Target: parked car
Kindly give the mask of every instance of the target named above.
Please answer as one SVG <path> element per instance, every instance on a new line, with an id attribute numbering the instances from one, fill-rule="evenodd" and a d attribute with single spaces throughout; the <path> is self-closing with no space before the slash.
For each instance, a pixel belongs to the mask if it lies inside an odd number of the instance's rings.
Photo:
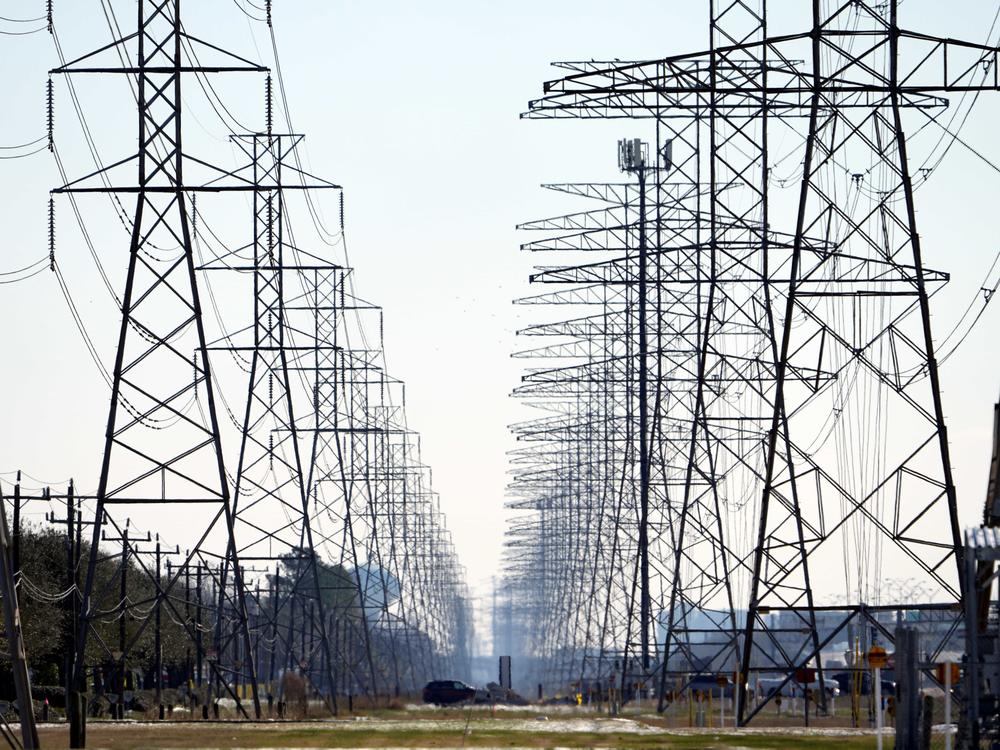
<path id="1" fill-rule="evenodd" d="M 693 692 L 699 691 L 705 694 L 710 694 L 715 697 L 718 697 L 721 689 L 723 697 L 730 698 L 734 697 L 735 693 L 735 686 L 731 681 L 731 676 L 727 676 L 727 683 L 720 688 L 717 676 L 710 674 L 701 674 L 691 677 L 685 684 L 685 690 L 689 690 Z"/>
<path id="2" fill-rule="evenodd" d="M 849 695 L 852 690 L 852 680 L 855 674 L 850 671 L 842 671 L 833 674 L 833 679 L 837 681 L 843 694 Z M 872 676 L 870 671 L 862 669 L 861 673 L 860 695 L 870 695 L 872 692 Z M 881 680 L 881 694 L 886 697 L 895 695 L 895 683 L 883 677 Z"/>
<path id="3" fill-rule="evenodd" d="M 802 697 L 802 684 L 794 681 L 784 682 L 783 678 L 761 678 L 757 684 L 757 688 L 765 697 L 770 697 L 779 690 L 784 697 Z M 823 683 L 827 697 L 837 697 L 841 692 L 840 685 L 836 679 L 824 678 Z M 819 683 L 818 678 L 805 686 L 813 691 L 819 690 Z"/>
<path id="4" fill-rule="evenodd" d="M 476 689 L 460 681 L 445 680 L 443 681 L 431 681 L 424 687 L 422 696 L 425 703 L 441 705 L 449 705 L 474 700 L 477 694 Z"/>

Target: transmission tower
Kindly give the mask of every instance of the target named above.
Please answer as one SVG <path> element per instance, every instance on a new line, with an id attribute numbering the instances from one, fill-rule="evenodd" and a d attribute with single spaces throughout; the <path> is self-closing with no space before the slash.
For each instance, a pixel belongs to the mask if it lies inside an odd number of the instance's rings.
<path id="1" fill-rule="evenodd" d="M 182 79 L 188 74 L 267 71 L 262 67 L 193 37 L 182 28 L 179 0 L 139 0 L 136 31 L 52 71 L 58 74 L 122 74 L 134 77 L 138 111 L 138 153 L 57 189 L 56 193 L 108 193 L 117 201 L 134 194 L 136 206 L 130 218 L 131 240 L 104 453 L 97 494 L 96 520 L 84 588 L 74 681 L 78 690 L 85 690 L 85 649 L 98 602 L 111 593 L 94 589 L 102 525 L 125 528 L 120 519 L 138 506 L 184 506 L 188 525 L 197 540 L 188 561 L 210 542 L 220 542 L 233 572 L 233 585 L 218 588 L 238 622 L 237 632 L 246 653 L 251 653 L 245 593 L 234 535 L 234 519 L 224 463 L 192 247 L 188 193 L 206 188 L 185 181 L 185 166 L 193 166 L 183 148 Z M 155 607 L 166 606 L 178 621 L 185 621 L 171 596 L 181 573 L 161 586 L 150 573 L 156 592 Z M 149 622 L 144 621 L 118 654 L 103 646 L 107 658 L 123 670 L 131 649 Z M 239 696 L 229 688 L 231 676 L 215 661 L 211 667 L 239 704 Z M 244 677 L 253 687 L 254 714 L 261 713 L 251 664 Z M 138 180 L 118 182 L 124 167 L 136 168 Z M 219 61 L 205 66 L 198 61 L 198 52 Z"/>
<path id="2" fill-rule="evenodd" d="M 284 651 L 285 667 L 312 675 L 314 688 L 322 689 L 336 711 L 334 663 L 331 654 L 309 503 L 309 493 L 296 414 L 299 407 L 310 408 L 313 404 L 296 398 L 289 367 L 313 352 L 333 350 L 331 343 L 297 336 L 287 308 L 301 296 L 287 290 L 294 277 L 331 267 L 294 245 L 288 236 L 284 216 L 285 194 L 294 191 L 339 187 L 302 172 L 292 164 L 292 157 L 303 136 L 272 133 L 270 118 L 272 107 L 268 80 L 268 132 L 233 137 L 248 165 L 235 171 L 232 178 L 251 180 L 254 189 L 252 208 L 253 232 L 250 247 L 240 247 L 200 267 L 200 271 L 227 270 L 252 276 L 254 321 L 251 327 L 225 334 L 215 349 L 227 350 L 236 356 L 249 351 L 249 374 L 233 498 L 234 530 L 239 558 L 246 564 L 279 563 L 287 569 L 283 585 L 271 587 L 269 602 L 255 597 L 255 610 L 266 615 L 256 626 L 279 640 L 270 648 Z M 226 635 L 217 631 L 216 640 L 220 653 L 228 647 Z M 251 252 L 249 265 L 240 259 L 245 252 Z M 229 572 L 224 564 L 222 574 L 223 587 Z"/>
<path id="3" fill-rule="evenodd" d="M 204 709 L 229 696 L 243 716 L 260 715 L 259 681 L 265 673 L 270 693 L 279 674 L 305 673 L 336 710 L 336 694 L 381 696 L 417 690 L 429 678 L 463 676 L 468 668 L 472 630 L 468 589 L 420 451 L 419 437 L 406 423 L 404 386 L 386 370 L 380 309 L 355 295 L 350 270 L 297 242 L 286 210 L 289 195 L 304 196 L 319 241 L 333 248 L 345 241 L 342 202 L 340 236 L 325 230 L 310 189 L 338 187 L 304 172 L 296 149 L 301 136 L 274 133 L 269 76 L 266 129 L 232 137 L 233 149 L 246 158 L 232 169 L 192 155 L 183 146 L 182 80 L 193 74 L 215 107 L 220 101 L 207 75 L 234 72 L 266 73 L 268 69 L 190 35 L 182 24 L 180 0 L 139 0 L 134 31 L 51 72 L 58 74 L 125 74 L 136 97 L 139 152 L 105 167 L 94 152 L 97 170 L 54 191 L 71 195 L 106 194 L 132 236 L 93 536 L 71 682 L 72 745 L 85 742 L 79 698 L 92 664 L 95 677 L 110 663 L 118 693 L 105 696 L 123 709 L 127 670 L 145 660 L 142 633 L 156 627 L 152 661 L 162 676 L 158 628 L 164 615 L 181 624 L 190 638 L 186 674 L 209 693 Z M 252 237 L 227 246 L 195 209 L 198 194 L 242 193 L 252 201 Z M 135 526 L 156 527 L 176 513 L 182 503 L 187 553 L 162 576 L 160 547 L 152 557 L 140 548 Z M 250 280 L 252 313 L 235 328 L 224 323 L 209 277 Z M 98 615 L 119 614 L 118 641 L 84 658 Z M 246 369 L 239 408 L 229 409 L 229 380 L 217 377 L 225 356 Z M 119 572 L 105 584 L 97 568 L 107 559 L 101 541 L 121 543 Z M 208 344 L 198 290 L 207 290 L 221 336 Z M 217 402 L 239 432 L 232 457 L 223 453 Z M 133 588 L 131 579 L 137 567 L 147 583 Z M 122 208 L 129 195 L 136 199 L 134 212 Z M 270 3 L 265 21 L 274 41 Z"/>
<path id="4" fill-rule="evenodd" d="M 948 277 L 925 267 L 915 221 L 914 178 L 907 156 L 904 118 L 929 118 L 947 104 L 944 93 L 997 90 L 997 48 L 905 31 L 897 23 L 897 3 L 815 2 L 809 31 L 770 37 L 763 3 L 711 3 L 709 51 L 635 63 L 562 63 L 568 74 L 546 84 L 544 98 L 531 103 L 528 118 L 651 118 L 656 128 L 658 153 L 669 139 L 674 180 L 688 178 L 695 207 L 686 230 L 648 238 L 655 258 L 670 253 L 685 260 L 668 268 L 660 282 L 672 297 L 666 308 L 671 315 L 691 315 L 689 328 L 676 329 L 696 357 L 668 387 L 669 418 L 688 433 L 686 450 L 665 439 L 657 448 L 667 478 L 662 538 L 673 560 L 666 577 L 669 593 L 658 616 L 664 631 L 659 664 L 660 706 L 700 673 L 730 674 L 742 685 L 750 672 L 779 674 L 787 684 L 799 668 L 815 666 L 822 680 L 821 649 L 859 620 L 891 640 L 882 612 L 915 606 L 910 602 L 886 602 L 878 583 L 882 564 L 934 583 L 940 603 L 920 603 L 928 612 L 958 598 L 958 521 L 930 321 L 930 298 Z M 816 605 L 815 566 L 835 564 L 843 560 L 845 605 L 835 614 Z M 591 264 L 545 271 L 550 280 L 651 285 L 640 268 L 599 278 Z M 791 153 L 775 153 L 774 127 L 798 135 Z M 740 693 L 740 721 L 748 721 L 765 704 Z M 803 173 L 782 179 L 773 172 L 775 163 L 804 163 Z M 561 297 L 579 301 L 601 292 L 583 286 Z M 794 197 L 774 203 L 781 188 L 795 185 Z M 641 549 L 634 585 L 643 590 Z M 744 533 L 749 521 L 758 527 L 753 537 Z M 612 247 L 604 235 L 592 247 Z"/>

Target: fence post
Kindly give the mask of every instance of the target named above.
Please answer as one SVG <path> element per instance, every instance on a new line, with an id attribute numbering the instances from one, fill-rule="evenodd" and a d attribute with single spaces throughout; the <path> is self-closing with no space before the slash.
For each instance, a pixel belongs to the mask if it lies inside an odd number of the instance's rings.
<path id="1" fill-rule="evenodd" d="M 920 700 L 918 663 L 919 653 L 919 632 L 913 627 L 902 626 L 897 629 L 895 635 L 896 715 L 896 747 L 900 750 L 916 750 L 919 746 L 919 730 Z"/>
<path id="2" fill-rule="evenodd" d="M 933 719 L 934 698 L 930 695 L 925 695 L 922 700 L 921 711 L 921 715 L 920 750 L 930 750 Z"/>

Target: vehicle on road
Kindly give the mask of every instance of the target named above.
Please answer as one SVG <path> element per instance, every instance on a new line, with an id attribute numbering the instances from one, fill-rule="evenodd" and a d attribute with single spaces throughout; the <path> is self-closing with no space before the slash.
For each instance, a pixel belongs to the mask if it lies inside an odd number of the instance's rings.
<path id="1" fill-rule="evenodd" d="M 691 677 L 682 683 L 685 687 L 684 692 L 701 693 L 705 695 L 712 695 L 718 697 L 721 691 L 722 697 L 731 698 L 735 696 L 735 686 L 731 681 L 731 675 L 724 675 L 726 682 L 722 685 L 719 684 L 719 676 L 714 674 L 699 674 Z M 742 689 L 746 689 L 745 684 Z"/>
<path id="2" fill-rule="evenodd" d="M 475 700 L 477 693 L 477 689 L 460 681 L 452 680 L 430 681 L 424 688 L 422 696 L 425 703 L 440 705 L 448 705 Z"/>
<path id="3" fill-rule="evenodd" d="M 837 681 L 843 694 L 849 695 L 854 688 L 854 680 L 858 679 L 858 686 L 860 695 L 871 695 L 873 682 L 871 672 L 867 669 L 856 672 L 848 671 L 837 672 L 831 676 Z M 895 683 L 883 676 L 881 680 L 881 695 L 886 696 L 895 696 Z"/>
<path id="4" fill-rule="evenodd" d="M 757 689 L 760 694 L 766 697 L 770 697 L 780 690 L 783 697 L 801 697 L 803 684 L 793 681 L 786 681 L 782 678 L 761 678 L 757 683 Z M 841 694 L 840 684 L 834 679 L 824 678 L 823 684 L 827 697 L 835 697 Z M 819 682 L 817 678 L 806 684 L 807 688 L 815 693 L 819 688 Z"/>

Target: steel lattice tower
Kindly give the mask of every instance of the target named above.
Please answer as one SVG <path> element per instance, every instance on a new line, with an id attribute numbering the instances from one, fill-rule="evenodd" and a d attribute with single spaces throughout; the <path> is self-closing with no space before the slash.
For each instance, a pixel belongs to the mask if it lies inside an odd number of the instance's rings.
<path id="1" fill-rule="evenodd" d="M 232 138 L 250 163 L 233 175 L 253 183 L 252 242 L 204 266 L 200 270 L 228 270 L 252 276 L 254 323 L 247 329 L 225 334 L 217 348 L 236 353 L 250 351 L 247 393 L 233 495 L 234 530 L 240 560 L 249 565 L 278 562 L 286 567 L 286 579 L 277 578 L 266 602 L 258 593 L 254 603 L 263 616 L 256 626 L 278 640 L 271 648 L 285 650 L 287 666 L 313 676 L 313 685 L 327 696 L 336 711 L 333 687 L 336 683 L 313 534 L 303 442 L 295 415 L 300 407 L 309 408 L 310 402 L 297 399 L 289 368 L 310 353 L 331 350 L 333 345 L 323 340 L 295 340 L 287 308 L 297 298 L 286 289 L 290 275 L 309 274 L 321 266 L 310 255 L 294 246 L 286 235 L 284 204 L 286 192 L 339 187 L 305 174 L 290 164 L 292 153 L 303 137 L 269 132 Z M 239 259 L 243 251 L 250 250 L 252 263 L 244 266 Z M 226 650 L 226 637 L 217 632 L 219 651 Z M 299 178 L 286 182 L 286 171 Z M 269 668 L 268 682 L 276 677 Z M 224 568 L 222 578 L 224 585 L 228 571 Z M 253 340 L 242 342 L 248 332 Z M 293 627 L 297 612 L 299 627 Z"/>
<path id="2" fill-rule="evenodd" d="M 658 338 L 654 361 L 679 365 L 652 401 L 649 443 L 664 478 L 660 520 L 622 504 L 612 521 L 649 547 L 624 556 L 641 571 L 643 556 L 660 557 L 668 592 L 661 604 L 663 635 L 658 669 L 661 703 L 698 673 L 771 672 L 790 680 L 796 668 L 816 665 L 821 648 L 857 617 L 891 638 L 876 611 L 912 604 L 880 602 L 870 573 L 845 569 L 847 602 L 837 623 L 820 626 L 812 576 L 818 560 L 843 558 L 878 565 L 882 558 L 935 584 L 944 600 L 958 597 L 958 540 L 955 498 L 929 318 L 930 298 L 948 277 L 924 267 L 915 220 L 914 180 L 907 158 L 904 120 L 945 107 L 942 93 L 997 90 L 996 48 L 904 31 L 897 23 L 897 3 L 816 2 L 811 5 L 812 28 L 804 33 L 770 37 L 763 3 L 711 3 L 709 51 L 635 63 L 562 63 L 566 76 L 546 84 L 544 98 L 531 103 L 528 118 L 645 118 L 656 122 L 655 163 L 688 188 L 689 226 L 671 235 L 655 197 L 648 202 L 657 216 L 600 224 L 573 214 L 549 230 L 584 229 L 552 239 L 548 249 L 617 250 L 628 231 L 633 252 L 648 242 L 647 257 L 678 260 L 655 271 L 624 260 L 544 269 L 532 281 L 575 284 L 572 290 L 536 298 L 548 302 L 594 303 L 646 287 L 648 328 L 666 335 L 663 316 L 676 316 L 680 358 Z M 622 376 L 596 370 L 607 347 L 599 330 L 588 331 L 585 344 L 564 344 L 561 352 L 590 360 L 581 367 L 611 399 L 641 392 L 634 350 L 635 328 L 616 331 L 632 363 Z M 774 128 L 800 133 L 807 122 L 792 212 L 773 171 Z M 576 480 L 556 456 L 588 444 L 579 434 L 567 433 L 568 444 L 537 455 L 540 462 L 568 483 Z M 604 517 L 603 500 L 569 484 L 578 512 Z M 528 488 L 529 505 L 551 513 L 550 489 Z M 592 577 L 609 581 L 621 576 L 623 565 L 597 563 Z M 580 380 L 566 372 L 547 386 L 549 397 Z M 627 662 L 632 636 L 611 638 Z M 741 695 L 741 721 L 760 710 Z M 578 426 L 575 419 L 549 421 L 553 430 Z M 627 605 L 628 621 L 650 616 Z M 576 405 L 569 413 L 592 414 L 592 407 Z M 645 590 L 641 576 L 633 573 L 632 587 Z M 539 551 L 559 543 L 538 538 Z M 587 638 L 577 648 L 598 648 Z M 627 633 L 648 627 L 639 621 Z"/>
<path id="3" fill-rule="evenodd" d="M 95 572 L 103 523 L 124 529 L 123 518 L 130 507 L 184 504 L 198 541 L 189 560 L 209 541 L 221 541 L 234 575 L 233 585 L 219 587 L 238 623 L 237 632 L 246 653 L 251 653 L 245 594 L 233 532 L 233 511 L 226 477 L 192 248 L 188 193 L 201 188 L 184 180 L 187 157 L 183 149 L 182 78 L 190 73 L 265 72 L 264 68 L 193 37 L 182 30 L 180 0 L 140 0 L 137 5 L 137 30 L 133 33 L 51 72 L 62 74 L 98 73 L 136 76 L 139 153 L 54 191 L 58 193 L 110 193 L 135 196 L 132 233 L 103 462 L 98 486 L 96 520 L 84 590 L 74 681 L 82 689 L 85 677 L 85 652 L 94 605 L 107 592 L 95 591 Z M 161 587 L 156 583 L 155 607 L 167 606 L 178 620 L 183 620 L 170 596 L 181 573 Z M 213 65 L 187 64 L 182 51 L 199 47 L 221 61 Z M 129 640 L 125 652 L 112 656 L 121 674 L 135 640 L 149 623 L 148 619 Z M 125 164 L 137 168 L 138 181 L 119 185 L 112 182 Z M 129 64 L 109 66 L 102 60 L 111 51 L 123 54 Z M 204 404 L 200 420 L 186 413 L 192 399 Z M 259 716 L 259 702 L 254 690 L 254 710 Z"/>
<path id="4" fill-rule="evenodd" d="M 135 77 L 140 152 L 57 189 L 57 193 L 109 193 L 120 209 L 122 195 L 136 197 L 111 407 L 72 683 L 84 691 L 89 662 L 84 656 L 96 616 L 112 612 L 120 618 L 120 647 L 103 644 L 98 664 L 114 663 L 110 695 L 125 693 L 128 670 L 147 657 L 138 639 L 165 616 L 182 625 L 190 639 L 187 674 L 209 690 L 206 705 L 229 696 L 248 719 L 244 700 L 252 698 L 255 717 L 261 715 L 258 682 L 267 674 L 270 692 L 279 670 L 308 672 L 313 685 L 335 703 L 337 693 L 374 696 L 417 690 L 428 677 L 463 676 L 469 664 L 471 628 L 468 591 L 420 450 L 419 436 L 406 424 L 404 385 L 386 371 L 380 308 L 355 296 L 349 270 L 297 244 L 286 213 L 288 195 L 304 195 L 312 211 L 310 189 L 338 187 L 304 172 L 294 149 L 302 137 L 272 133 L 269 78 L 267 130 L 231 139 L 246 162 L 228 169 L 186 153 L 182 145 L 182 80 L 185 75 L 268 70 L 196 38 L 183 29 L 180 0 L 139 0 L 136 31 L 52 72 L 62 74 L 117 73 Z M 227 246 L 195 210 L 195 193 L 245 193 L 252 200 L 251 239 Z M 164 578 L 159 533 L 155 550 L 139 549 L 152 535 L 138 536 L 133 515 L 144 507 L 154 528 L 181 503 L 192 540 L 176 566 L 168 555 Z M 210 280 L 224 270 L 251 283 L 252 314 L 234 329 L 223 322 Z M 239 377 L 246 398 L 234 414 L 226 401 L 229 389 L 215 381 L 220 350 L 248 371 Z M 219 324 L 220 339 L 207 343 L 198 290 L 207 290 Z M 239 434 L 232 457 L 223 454 L 217 400 Z M 97 565 L 106 565 L 108 541 L 122 544 L 115 575 L 99 587 Z M 139 600 L 125 591 L 137 567 L 154 593 Z M 312 215 L 320 240 L 334 248 L 344 232 L 343 203 L 338 241 Z M 150 662 L 162 667 L 159 636 Z M 134 166 L 139 180 L 122 177 Z M 213 257 L 195 266 L 203 251 Z"/>

